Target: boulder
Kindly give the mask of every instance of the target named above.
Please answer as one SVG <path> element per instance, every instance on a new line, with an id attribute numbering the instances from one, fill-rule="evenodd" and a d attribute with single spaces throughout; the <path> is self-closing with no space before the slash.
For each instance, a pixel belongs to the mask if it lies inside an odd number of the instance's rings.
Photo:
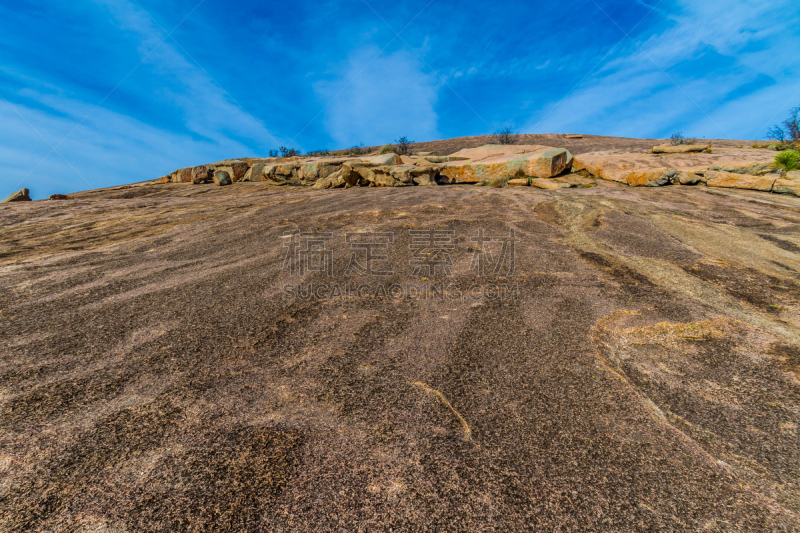
<path id="1" fill-rule="evenodd" d="M 690 172 L 678 172 L 676 176 L 673 178 L 672 182 L 678 184 L 687 186 L 691 186 L 696 185 L 704 181 L 704 177 L 700 175 Z"/>
<path id="2" fill-rule="evenodd" d="M 49 196 L 48 200 L 71 200 L 72 198 L 66 195 L 60 194 L 53 194 Z"/>
<path id="3" fill-rule="evenodd" d="M 438 186 L 439 184 L 436 179 L 439 174 L 439 168 L 434 166 L 429 166 L 425 167 L 417 167 L 412 171 L 411 171 L 413 183 L 418 186 Z"/>
<path id="4" fill-rule="evenodd" d="M 193 167 L 188 167 L 180 170 L 179 173 L 179 177 L 180 183 L 192 183 L 192 177 Z"/>
<path id="5" fill-rule="evenodd" d="M 317 179 L 311 189 L 324 189 L 337 188 L 344 187 L 346 184 L 342 176 L 343 172 L 339 170 L 328 176 L 323 178 Z"/>
<path id="6" fill-rule="evenodd" d="M 208 183 L 213 181 L 214 173 L 214 167 L 210 165 L 203 165 L 201 166 L 197 166 L 192 168 L 191 183 L 196 184 L 201 184 Z"/>
<path id="7" fill-rule="evenodd" d="M 502 179 L 528 177 L 550 178 L 558 175 L 571 168 L 574 159 L 568 150 L 561 148 L 548 148 L 529 153 L 497 155 L 478 160 L 447 162 L 440 171 L 451 183 L 485 183 Z"/>
<path id="8" fill-rule="evenodd" d="M 531 185 L 543 189 L 551 189 L 549 190 L 568 188 L 587 188 L 596 186 L 596 181 L 593 179 L 585 177 L 579 174 L 572 174 L 563 177 L 548 179 L 535 178 L 531 180 Z"/>
<path id="9" fill-rule="evenodd" d="M 265 167 L 268 166 L 264 163 L 254 163 L 247 171 L 242 181 L 249 182 L 254 182 L 261 181 Z"/>
<path id="10" fill-rule="evenodd" d="M 674 182 L 678 174 L 678 171 L 674 169 L 664 169 L 660 170 L 639 172 L 630 172 L 626 178 L 626 181 L 629 186 L 640 186 L 655 187 L 668 185 Z"/>
<path id="11" fill-rule="evenodd" d="M 243 180 L 249 168 L 249 164 L 241 160 L 236 159 L 232 160 L 226 160 L 212 164 L 216 171 L 227 171 L 233 183 Z"/>
<path id="12" fill-rule="evenodd" d="M 18 191 L 12 194 L 0 203 L 5 203 L 25 201 L 31 201 L 29 189 L 23 188 Z"/>
<path id="13" fill-rule="evenodd" d="M 529 186 L 531 180 L 528 178 L 516 178 L 514 179 L 510 179 L 507 184 L 509 187 L 520 186 Z"/>
<path id="14" fill-rule="evenodd" d="M 273 165 L 268 165 L 264 170 L 264 175 L 268 184 L 281 186 L 286 185 L 301 185 L 302 183 L 300 176 L 300 164 L 296 162 L 291 162 Z"/>
<path id="15" fill-rule="evenodd" d="M 694 144 L 676 145 L 667 144 L 656 146 L 651 150 L 655 154 L 667 154 L 690 153 L 696 153 L 703 152 L 710 149 L 711 145 Z"/>
<path id="16" fill-rule="evenodd" d="M 800 196 L 800 179 L 796 180 L 792 179 L 777 179 L 774 183 L 773 188 L 773 192 L 783 194 L 791 194 L 796 196 Z"/>
<path id="17" fill-rule="evenodd" d="M 789 180 L 800 181 L 800 171 L 790 171 L 785 175 L 784 179 Z"/>
<path id="18" fill-rule="evenodd" d="M 745 189 L 763 191 L 767 192 L 771 191 L 776 180 L 775 178 L 748 175 L 717 171 L 708 171 L 705 173 L 706 183 L 709 187 L 715 187 Z"/>
<path id="19" fill-rule="evenodd" d="M 391 165 L 402 165 L 403 163 L 402 156 L 398 155 L 394 153 L 387 153 L 387 154 L 364 157 L 361 157 L 360 160 L 368 163 L 372 163 L 376 165 L 382 166 Z"/>
<path id="20" fill-rule="evenodd" d="M 214 173 L 213 180 L 216 185 L 221 186 L 230 185 L 232 184 L 232 180 L 229 173 L 224 170 L 216 170 Z"/>
<path id="21" fill-rule="evenodd" d="M 324 159 L 326 160 L 315 161 L 304 163 L 299 167 L 299 177 L 304 185 L 313 185 L 317 180 L 326 178 L 341 170 L 343 160 Z"/>
<path id="22" fill-rule="evenodd" d="M 361 184 L 362 177 L 350 164 L 346 163 L 342 165 L 341 172 L 342 177 L 347 187 L 352 187 Z"/>
<path id="23" fill-rule="evenodd" d="M 365 186 L 372 185 L 375 181 L 375 169 L 379 168 L 376 164 L 359 160 L 351 160 L 344 163 L 342 167 L 343 177 L 349 187 L 356 185 Z"/>
<path id="24" fill-rule="evenodd" d="M 439 170 L 436 166 L 427 166 L 423 167 L 412 165 L 401 165 L 399 166 L 379 167 L 380 172 L 386 171 L 394 180 L 390 186 L 405 186 L 409 185 L 428 186 L 437 186 L 438 184 L 435 180 Z"/>
<path id="25" fill-rule="evenodd" d="M 413 176 L 411 171 L 417 167 L 409 166 L 380 166 L 375 168 L 363 167 L 363 172 L 356 167 L 370 186 L 381 187 L 391 187 L 408 186 L 413 185 Z"/>

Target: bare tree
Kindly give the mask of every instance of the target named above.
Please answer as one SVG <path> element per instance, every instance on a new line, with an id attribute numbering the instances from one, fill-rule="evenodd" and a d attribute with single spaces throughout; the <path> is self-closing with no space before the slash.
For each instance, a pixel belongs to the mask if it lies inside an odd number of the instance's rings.
<path id="1" fill-rule="evenodd" d="M 670 139 L 672 146 L 685 145 L 692 145 L 696 144 L 697 140 L 693 138 L 687 138 L 680 132 L 679 132 L 672 135 Z"/>
<path id="2" fill-rule="evenodd" d="M 800 142 L 800 107 L 796 107 L 790 110 L 790 116 L 784 123 L 785 130 L 789 137 L 794 142 Z"/>
<path id="3" fill-rule="evenodd" d="M 513 133 L 510 128 L 507 128 L 496 131 L 493 137 L 494 144 L 508 145 L 512 145 L 518 143 L 518 138 L 517 134 Z"/>
<path id="4" fill-rule="evenodd" d="M 409 141 L 407 137 L 404 136 L 394 142 L 397 144 L 397 149 L 399 154 L 404 155 L 409 155 L 411 152 L 411 144 L 415 141 Z"/>
<path id="5" fill-rule="evenodd" d="M 767 132 L 767 138 L 778 142 L 782 144 L 786 142 L 786 133 L 783 128 L 779 127 L 780 126 L 776 126 L 772 128 Z"/>

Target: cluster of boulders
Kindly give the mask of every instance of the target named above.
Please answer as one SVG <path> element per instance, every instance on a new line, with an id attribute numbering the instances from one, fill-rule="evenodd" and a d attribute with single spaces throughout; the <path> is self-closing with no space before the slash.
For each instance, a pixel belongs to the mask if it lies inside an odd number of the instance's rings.
<path id="1" fill-rule="evenodd" d="M 23 188 L 18 191 L 12 194 L 4 200 L 0 201 L 0 203 L 23 202 L 27 202 L 32 201 L 29 189 Z M 67 195 L 59 194 L 53 194 L 47 199 L 52 200 L 68 200 L 73 199 Z"/>
<path id="2" fill-rule="evenodd" d="M 435 155 L 403 156 L 392 153 L 381 155 L 350 157 L 334 157 L 247 159 L 227 160 L 212 164 L 180 169 L 159 179 L 160 183 L 215 183 L 219 185 L 250 181 L 262 181 L 275 186 L 292 185 L 309 186 L 318 189 L 361 186 L 375 187 L 430 186 L 459 183 L 469 184 L 488 183 L 498 180 L 509 181 L 523 179 L 527 185 L 530 178 L 553 178 L 572 168 L 573 158 L 567 149 L 531 145 L 515 147 L 488 145 L 480 148 L 466 149 L 449 156 L 441 157 Z"/>
<path id="3" fill-rule="evenodd" d="M 548 189 L 589 186 L 596 179 L 610 180 L 633 186 L 700 185 L 758 190 L 800 195 L 800 182 L 795 173 L 782 173 L 772 166 L 773 154 L 762 150 L 735 148 L 714 148 L 709 144 L 655 146 L 651 152 L 610 151 L 589 153 L 575 157 L 566 149 L 535 145 L 490 145 L 462 150 L 444 158 L 430 153 L 409 156 L 393 154 L 350 157 L 309 157 L 227 160 L 212 164 L 178 170 L 160 179 L 162 183 L 214 183 L 224 185 L 245 181 L 262 181 L 275 186 L 295 185 L 323 189 L 361 186 L 384 187 L 466 184 L 505 186 L 531 186 Z"/>

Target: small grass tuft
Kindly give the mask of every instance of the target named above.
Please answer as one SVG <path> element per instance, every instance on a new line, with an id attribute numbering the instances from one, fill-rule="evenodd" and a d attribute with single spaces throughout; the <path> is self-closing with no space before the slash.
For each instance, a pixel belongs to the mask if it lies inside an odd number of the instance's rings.
<path id="1" fill-rule="evenodd" d="M 778 168 L 788 171 L 792 171 L 800 169 L 800 152 L 792 150 L 787 150 L 781 152 L 776 155 L 774 165 Z"/>

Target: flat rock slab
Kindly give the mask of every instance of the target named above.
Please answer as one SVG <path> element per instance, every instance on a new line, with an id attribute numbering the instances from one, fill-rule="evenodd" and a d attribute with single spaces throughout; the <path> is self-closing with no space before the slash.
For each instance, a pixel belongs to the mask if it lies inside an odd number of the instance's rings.
<path id="1" fill-rule="evenodd" d="M 655 154 L 668 154 L 691 153 L 696 153 L 703 152 L 711 148 L 710 144 L 697 143 L 690 145 L 686 144 L 682 145 L 671 145 L 671 144 L 655 146 L 651 151 Z"/>
<path id="2" fill-rule="evenodd" d="M 588 178 L 579 174 L 574 174 L 562 177 L 547 179 L 536 178 L 531 180 L 531 185 L 543 189 L 585 188 L 596 186 L 596 179 Z"/>
<path id="3" fill-rule="evenodd" d="M 764 176 L 755 176 L 731 173 L 727 172 L 709 171 L 705 173 L 706 183 L 709 187 L 716 187 L 731 188 L 755 190 L 767 192 L 771 192 L 776 181 L 776 177 Z"/>
<path id="4" fill-rule="evenodd" d="M 540 151 L 544 149 L 552 148 L 551 146 L 535 145 L 500 145 L 491 144 L 473 148 L 463 149 L 449 155 L 452 158 L 463 158 L 475 161 L 480 161 L 491 157 L 515 155 L 522 155 Z"/>
<path id="5" fill-rule="evenodd" d="M 440 170 L 440 174 L 445 177 L 451 183 L 484 183 L 507 178 L 528 177 L 550 178 L 558 175 L 571 168 L 573 157 L 566 149 L 547 148 L 528 153 L 496 155 L 477 160 L 447 162 Z"/>
<path id="6" fill-rule="evenodd" d="M 644 153 L 609 151 L 584 154 L 576 156 L 573 169 L 577 171 L 585 170 L 597 177 L 607 180 L 633 185 L 652 182 L 654 176 L 661 175 L 670 170 L 693 173 L 704 172 L 710 167 L 725 167 L 746 168 L 758 165 L 763 166 L 772 164 L 775 154 L 763 150 L 726 148 L 716 150 L 712 153 L 696 153 L 659 155 Z"/>

